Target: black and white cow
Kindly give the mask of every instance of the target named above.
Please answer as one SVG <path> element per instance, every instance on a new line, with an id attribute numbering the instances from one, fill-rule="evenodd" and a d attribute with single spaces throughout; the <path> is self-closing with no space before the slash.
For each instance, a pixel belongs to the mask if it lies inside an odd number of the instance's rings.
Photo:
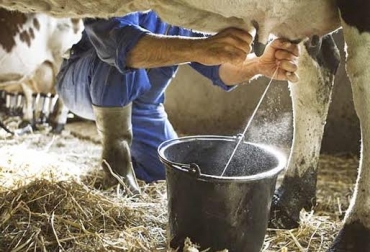
<path id="1" fill-rule="evenodd" d="M 81 19 L 63 18 L 56 18 L 43 14 L 26 14 L 15 11 L 9 11 L 5 9 L 0 9 L 0 89 L 13 93 L 24 94 L 25 102 L 22 127 L 27 123 L 34 124 L 35 115 L 34 111 L 43 110 L 34 107 L 33 94 L 39 93 L 48 94 L 55 94 L 55 78 L 62 62 L 62 57 L 70 47 L 80 39 L 82 34 L 83 26 Z M 61 99 L 58 99 L 56 112 L 53 118 L 51 118 L 51 123 L 55 132 L 60 132 L 66 123 L 68 110 L 64 105 Z"/>
<path id="2" fill-rule="evenodd" d="M 331 96 L 335 72 L 339 63 L 339 56 L 334 43 L 328 34 L 342 27 L 346 44 L 346 69 L 352 85 L 355 108 L 360 121 L 362 137 L 361 146 L 361 155 L 355 191 L 344 221 L 344 225 L 329 251 L 344 251 L 349 252 L 370 251 L 370 87 L 368 83 L 370 79 L 370 0 L 283 0 L 279 1 L 269 0 L 156 0 L 94 0 L 90 1 L 74 0 L 41 0 L 37 1 L 25 0 L 16 1 L 0 0 L 0 6 L 23 11 L 40 11 L 59 16 L 79 17 L 84 16 L 106 17 L 122 15 L 131 11 L 153 9 L 166 21 L 173 24 L 202 31 L 215 32 L 227 27 L 234 26 L 256 32 L 255 51 L 260 53 L 270 34 L 293 41 L 301 41 L 302 52 L 299 71 L 300 83 L 289 84 L 293 101 L 294 125 L 294 137 L 285 178 L 275 195 L 272 208 L 272 224 L 281 227 L 290 228 L 298 225 L 299 213 L 302 208 L 311 208 L 315 198 L 317 171 L 321 142 Z"/>

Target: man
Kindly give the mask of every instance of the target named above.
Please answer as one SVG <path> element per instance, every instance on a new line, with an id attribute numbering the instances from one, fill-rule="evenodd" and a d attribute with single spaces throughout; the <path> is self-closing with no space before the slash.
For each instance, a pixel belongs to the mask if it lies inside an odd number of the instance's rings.
<path id="1" fill-rule="evenodd" d="M 176 72 L 179 64 L 188 64 L 197 71 L 210 79 L 216 85 L 226 90 L 232 89 L 233 85 L 249 80 L 258 75 L 272 76 L 279 65 L 274 79 L 297 81 L 296 75 L 298 50 L 297 46 L 282 40 L 275 40 L 266 49 L 264 55 L 258 58 L 252 55 L 245 57 L 250 53 L 252 39 L 251 35 L 242 29 L 230 28 L 210 36 L 166 24 L 152 11 L 136 12 L 125 16 L 108 19 L 85 19 L 85 29 L 82 40 L 72 48 L 71 57 L 63 63 L 58 79 L 57 91 L 69 109 L 79 116 L 96 121 L 97 128 L 102 137 L 102 159 L 106 161 L 102 165 L 108 175 L 112 172 L 121 177 L 131 191 L 136 193 L 140 191 L 136 178 L 149 182 L 165 179 L 165 170 L 157 156 L 157 146 L 164 141 L 178 136 L 168 120 L 163 106 L 165 89 Z"/>

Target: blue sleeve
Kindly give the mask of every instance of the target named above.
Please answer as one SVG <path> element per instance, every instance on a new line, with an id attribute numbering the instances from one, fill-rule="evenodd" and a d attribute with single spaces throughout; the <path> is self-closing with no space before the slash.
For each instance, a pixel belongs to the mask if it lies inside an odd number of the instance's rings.
<path id="1" fill-rule="evenodd" d="M 236 86 L 231 86 L 227 85 L 223 82 L 219 76 L 219 65 L 217 66 L 207 66 L 194 62 L 192 62 L 191 64 L 190 62 L 190 66 L 198 72 L 212 81 L 213 84 L 220 87 L 221 88 L 226 91 L 230 91 L 237 87 Z"/>
<path id="2" fill-rule="evenodd" d="M 107 19 L 86 19 L 84 23 L 86 32 L 100 59 L 105 62 L 116 67 L 123 74 L 133 70 L 128 67 L 126 65 L 126 60 L 127 54 L 134 46 L 141 37 L 149 32 L 149 31 L 139 26 L 140 20 L 139 21 L 140 14 L 136 12 L 122 17 Z"/>

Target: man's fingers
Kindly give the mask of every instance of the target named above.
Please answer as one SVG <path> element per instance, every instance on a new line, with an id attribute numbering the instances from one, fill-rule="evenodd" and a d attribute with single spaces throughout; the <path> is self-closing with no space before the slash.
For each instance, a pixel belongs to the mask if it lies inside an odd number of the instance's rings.
<path id="1" fill-rule="evenodd" d="M 275 54 L 275 58 L 278 60 L 279 68 L 283 71 L 284 75 L 284 79 L 285 79 L 293 83 L 295 83 L 299 81 L 299 77 L 296 73 L 298 66 L 299 46 L 296 44 L 290 42 L 283 39 L 276 39 L 276 40 L 272 42 L 271 46 L 275 48 L 276 49 Z"/>
<path id="2" fill-rule="evenodd" d="M 283 69 L 284 70 L 289 72 L 293 72 L 297 71 L 298 67 L 296 63 L 295 62 L 295 61 L 294 61 L 283 60 L 279 61 L 279 68 Z"/>
<path id="3" fill-rule="evenodd" d="M 244 40 L 243 40 L 236 36 L 235 36 L 232 35 L 226 38 L 225 37 L 225 42 L 226 40 L 227 44 L 232 45 L 238 48 L 239 49 L 243 50 L 246 54 L 250 53 L 251 49 L 251 44 Z"/>
<path id="4" fill-rule="evenodd" d="M 252 36 L 247 32 L 243 30 L 235 28 L 227 28 L 229 29 L 224 30 L 217 35 L 215 36 L 220 39 L 219 42 L 223 42 L 223 43 L 234 46 L 242 50 L 246 53 L 249 53 L 251 50 Z"/>
<path id="5" fill-rule="evenodd" d="M 299 78 L 297 74 L 293 72 L 286 72 L 285 75 L 287 80 L 293 83 L 295 83 L 299 81 Z"/>
<path id="6" fill-rule="evenodd" d="M 230 35 L 232 35 L 239 38 L 240 39 L 250 44 L 252 43 L 253 39 L 252 35 L 246 31 L 241 29 L 235 28 L 228 28 L 219 33 L 224 33 Z"/>
<path id="7" fill-rule="evenodd" d="M 275 58 L 278 60 L 283 60 L 294 61 L 298 61 L 298 57 L 291 53 L 291 52 L 283 50 L 277 50 L 275 53 Z"/>

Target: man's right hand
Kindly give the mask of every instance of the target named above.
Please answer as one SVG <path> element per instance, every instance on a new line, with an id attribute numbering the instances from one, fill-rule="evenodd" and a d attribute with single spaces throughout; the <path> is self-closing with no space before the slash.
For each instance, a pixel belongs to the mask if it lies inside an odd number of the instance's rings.
<path id="1" fill-rule="evenodd" d="M 235 28 L 227 28 L 214 35 L 204 39 L 197 41 L 200 43 L 195 43 L 198 48 L 194 50 L 199 52 L 197 62 L 206 65 L 217 65 L 225 63 L 229 63 L 234 65 L 238 65 L 244 62 L 247 56 L 251 50 L 251 44 L 254 38 L 246 31 L 241 29 Z"/>

